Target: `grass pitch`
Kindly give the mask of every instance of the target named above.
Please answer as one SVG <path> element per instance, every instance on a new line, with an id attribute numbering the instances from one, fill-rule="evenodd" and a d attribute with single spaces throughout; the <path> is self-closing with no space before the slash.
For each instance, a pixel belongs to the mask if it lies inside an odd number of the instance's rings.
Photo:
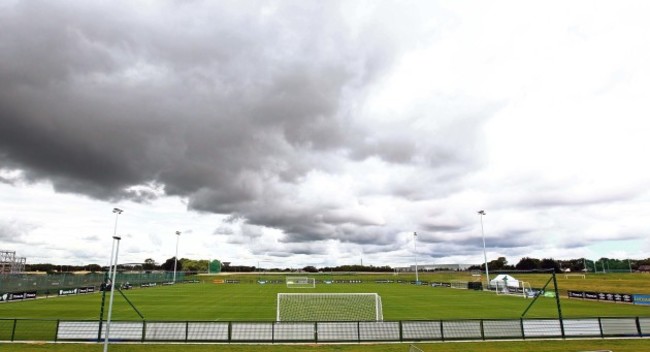
<path id="1" fill-rule="evenodd" d="M 201 283 L 181 284 L 148 288 L 138 288 L 122 291 L 147 321 L 162 320 L 235 321 L 273 321 L 276 317 L 276 298 L 278 292 L 335 293 L 378 293 L 382 298 L 384 320 L 426 320 L 500 318 L 519 318 L 532 301 L 518 296 L 499 296 L 489 292 L 412 285 L 403 283 L 319 284 L 313 289 L 289 289 L 283 284 L 258 284 L 249 277 L 247 283 L 229 284 L 214 284 L 210 278 L 204 278 Z M 58 319 L 69 320 L 96 320 L 100 317 L 101 293 L 85 295 L 68 296 L 0 304 L 0 318 Z M 570 300 L 563 297 L 561 303 L 563 317 L 650 316 L 650 307 L 623 304 Z M 542 297 L 538 299 L 526 314 L 525 318 L 540 318 L 557 317 L 558 311 L 555 299 Z M 126 299 L 116 292 L 114 300 L 112 318 L 116 320 L 140 320 L 139 316 Z M 108 307 L 108 294 L 105 303 L 105 311 Z"/>
<path id="2" fill-rule="evenodd" d="M 255 275 L 229 276 L 242 282 L 238 284 L 214 284 L 211 277 L 201 277 L 202 283 L 134 289 L 123 292 L 148 321 L 163 320 L 240 321 L 275 320 L 277 293 L 356 292 L 378 293 L 382 297 L 384 320 L 433 320 L 489 318 L 519 318 L 531 301 L 520 297 L 500 296 L 487 292 L 428 287 L 397 283 L 331 284 L 318 284 L 315 289 L 289 289 L 283 284 L 257 284 Z M 650 293 L 650 275 L 614 274 L 610 275 L 588 275 L 586 279 L 557 277 L 562 294 L 561 306 L 564 317 L 626 316 L 650 316 L 650 307 L 565 299 L 567 289 L 588 291 Z M 15 318 L 36 320 L 18 322 L 27 325 L 29 331 L 54 331 L 55 319 L 72 320 L 97 320 L 100 314 L 101 293 L 70 296 L 0 304 L 0 339 L 8 340 L 3 334 L 10 330 L 11 319 Z M 595 340 L 450 342 L 417 344 L 423 351 L 509 352 L 527 350 L 543 352 L 608 350 L 623 352 L 650 350 L 650 339 L 629 339 L 623 340 L 593 339 Z M 408 350 L 408 344 L 396 344 L 290 345 L 235 345 L 117 344 L 109 346 L 111 351 L 126 352 L 160 352 L 175 351 L 200 352 L 218 350 L 228 352 L 256 351 L 261 352 L 297 351 L 344 352 L 395 352 Z M 70 351 L 93 352 L 102 350 L 102 344 L 40 344 L 0 343 L 0 350 L 20 352 L 29 351 L 53 352 Z M 526 315 L 527 318 L 556 318 L 558 313 L 554 298 L 539 298 Z M 114 300 L 113 320 L 140 320 L 139 316 L 124 298 L 116 292 Z M 454 279 L 473 281 L 467 274 L 438 274 L 420 274 L 421 279 L 432 281 L 448 281 Z M 549 275 L 516 275 L 536 288 L 547 282 Z M 375 278 L 386 278 L 374 275 L 349 275 L 339 278 L 363 280 L 373 282 Z M 262 277 L 266 279 L 283 279 L 284 275 Z M 104 306 L 108 309 L 108 295 Z M 52 336 L 43 336 L 45 341 Z M 406 281 L 414 279 L 401 277 Z"/>
<path id="3" fill-rule="evenodd" d="M 435 343 L 417 343 L 417 347 L 426 352 L 517 352 L 524 351 L 547 352 L 575 352 L 594 351 L 633 352 L 646 351 L 650 349 L 650 341 L 638 339 L 632 340 L 580 340 L 524 341 L 457 342 Z M 114 344 L 108 349 L 113 352 L 206 352 L 210 351 L 235 352 L 255 351 L 260 352 L 298 352 L 302 351 L 331 352 L 408 352 L 410 344 L 386 344 L 368 345 L 362 344 L 310 345 L 199 345 L 185 344 L 181 345 L 173 344 Z M 0 350 L 16 352 L 99 352 L 103 350 L 101 344 L 0 344 Z"/>

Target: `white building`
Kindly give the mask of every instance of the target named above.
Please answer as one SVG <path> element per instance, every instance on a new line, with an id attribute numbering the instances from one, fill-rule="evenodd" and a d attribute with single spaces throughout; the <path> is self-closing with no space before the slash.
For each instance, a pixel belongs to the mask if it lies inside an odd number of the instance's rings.
<path id="1" fill-rule="evenodd" d="M 442 271 L 446 270 L 449 271 L 463 271 L 467 269 L 472 266 L 477 266 L 477 264 L 418 264 L 417 267 L 418 271 Z M 415 264 L 408 267 L 398 267 L 394 269 L 397 271 L 409 271 L 414 272 L 416 268 Z"/>

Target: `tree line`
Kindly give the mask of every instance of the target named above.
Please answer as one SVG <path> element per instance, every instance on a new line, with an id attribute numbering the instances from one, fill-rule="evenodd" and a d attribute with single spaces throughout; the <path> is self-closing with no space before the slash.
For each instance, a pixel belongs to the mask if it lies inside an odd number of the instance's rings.
<path id="1" fill-rule="evenodd" d="M 623 272 L 636 271 L 642 265 L 650 265 L 650 257 L 642 260 L 626 259 L 601 258 L 595 261 L 583 258 L 566 260 L 555 260 L 551 258 L 540 259 L 527 257 L 521 258 L 517 264 L 513 265 L 509 265 L 505 257 L 499 257 L 498 259 L 488 262 L 488 271 L 502 271 L 519 270 L 523 271 L 538 270 L 553 270 L 557 272 Z M 469 267 L 469 270 L 485 270 L 485 264 Z"/>
<path id="2" fill-rule="evenodd" d="M 570 271 L 575 272 L 619 272 L 636 271 L 641 265 L 650 265 L 650 258 L 640 260 L 626 259 L 601 258 L 595 261 L 583 258 L 564 260 L 557 260 L 550 258 L 541 259 L 526 257 L 522 258 L 514 265 L 508 263 L 506 257 L 500 257 L 488 262 L 488 270 L 493 272 L 508 271 L 554 270 L 558 272 Z M 289 272 L 300 271 L 313 273 L 320 272 L 391 272 L 397 269 L 390 266 L 354 265 L 329 266 L 318 268 L 312 265 L 299 268 L 260 268 L 255 266 L 233 265 L 227 262 L 220 262 L 222 272 L 254 272 L 258 271 L 271 272 Z M 41 271 L 49 273 L 60 273 L 84 271 L 95 272 L 101 272 L 106 270 L 108 266 L 102 266 L 98 264 L 80 265 L 31 264 L 25 264 L 25 271 Z M 174 271 L 175 257 L 171 257 L 160 264 L 149 258 L 142 263 L 120 264 L 118 270 L 162 271 Z M 211 261 L 206 259 L 196 260 L 185 258 L 181 258 L 176 261 L 176 270 L 187 272 L 207 272 Z M 485 264 L 470 266 L 467 270 L 485 270 Z"/>

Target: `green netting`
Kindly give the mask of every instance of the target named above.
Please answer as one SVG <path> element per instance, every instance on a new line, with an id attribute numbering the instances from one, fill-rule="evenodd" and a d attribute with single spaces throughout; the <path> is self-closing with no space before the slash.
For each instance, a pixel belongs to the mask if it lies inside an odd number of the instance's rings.
<path id="1" fill-rule="evenodd" d="M 217 274 L 221 272 L 221 262 L 218 260 L 214 260 L 210 262 L 209 267 L 209 273 L 212 274 Z"/>
<path id="2" fill-rule="evenodd" d="M 90 274 L 64 274 L 44 275 L 22 274 L 12 274 L 0 275 L 0 293 L 12 292 L 35 291 L 42 293 L 52 292 L 61 289 L 94 286 L 100 286 L 104 281 L 105 273 L 92 273 Z M 133 285 L 139 285 L 143 283 L 173 281 L 173 272 L 153 272 L 151 273 L 118 273 L 116 276 L 116 283 L 120 285 L 127 282 Z M 181 272 L 177 274 L 177 281 L 184 281 L 184 273 Z"/>

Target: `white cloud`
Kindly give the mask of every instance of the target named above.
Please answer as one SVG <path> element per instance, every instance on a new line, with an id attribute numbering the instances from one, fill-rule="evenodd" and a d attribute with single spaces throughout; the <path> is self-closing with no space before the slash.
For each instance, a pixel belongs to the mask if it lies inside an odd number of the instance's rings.
<path id="1" fill-rule="evenodd" d="M 274 4 L 159 3 L 131 4 L 108 12 L 104 5 L 70 2 L 37 8 L 25 2 L 5 3 L 0 20 L 0 76 L 0 106 L 4 111 L 0 133 L 0 206 L 0 238 L 15 238 L 4 243 L 32 262 L 103 263 L 108 256 L 115 217 L 109 211 L 115 206 L 126 209 L 118 223 L 124 261 L 165 260 L 175 255 L 176 231 L 180 231 L 180 257 L 217 258 L 253 266 L 259 261 L 293 266 L 355 263 L 404 265 L 413 259 L 412 231 L 418 231 L 423 262 L 482 262 L 481 230 L 476 210 L 486 209 L 485 226 L 489 257 L 506 256 L 511 263 L 524 256 L 560 257 L 644 255 L 649 194 L 646 184 L 650 174 L 644 155 L 650 148 L 647 100 L 650 85 L 648 3 L 591 1 L 530 3 L 518 1 L 474 2 L 348 2 L 289 6 Z"/>

